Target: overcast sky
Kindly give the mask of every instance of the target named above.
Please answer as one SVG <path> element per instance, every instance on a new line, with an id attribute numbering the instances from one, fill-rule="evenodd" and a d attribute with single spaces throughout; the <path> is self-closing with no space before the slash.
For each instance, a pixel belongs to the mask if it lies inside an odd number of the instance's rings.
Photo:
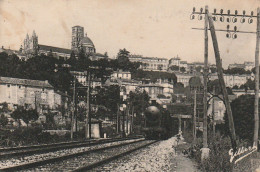
<path id="1" fill-rule="evenodd" d="M 203 61 L 204 45 L 203 31 L 195 30 L 190 29 L 193 27 L 203 27 L 204 22 L 197 19 L 190 21 L 190 16 L 193 7 L 200 8 L 208 4 L 210 13 L 215 8 L 219 11 L 222 7 L 226 12 L 229 8 L 233 14 L 236 8 L 241 15 L 242 10 L 246 10 L 248 14 L 253 10 L 256 15 L 257 8 L 260 4 L 260 0 L 212 0 L 208 1 L 204 0 L 130 0 L 8 0 L 0 0 L 0 45 L 14 49 L 19 49 L 27 33 L 31 34 L 34 29 L 39 37 L 39 43 L 58 47 L 71 48 L 71 27 L 77 25 L 83 26 L 88 35 L 95 44 L 97 52 L 103 53 L 107 52 L 110 57 L 115 56 L 120 49 L 125 48 L 133 54 L 140 54 L 144 56 L 153 57 L 171 58 L 178 55 L 183 60 L 190 62 L 199 61 Z M 254 61 L 254 56 L 256 40 L 255 34 L 239 34 L 236 40 L 225 38 L 225 32 L 218 32 L 217 35 L 220 51 L 224 66 L 232 62 L 241 63 L 245 61 Z M 231 27 L 237 26 L 239 31 L 256 31 L 256 21 L 252 24 L 231 23 Z M 211 39 L 209 39 L 209 62 L 215 63 Z M 218 22 L 214 23 L 217 29 L 225 29 L 227 24 Z"/>

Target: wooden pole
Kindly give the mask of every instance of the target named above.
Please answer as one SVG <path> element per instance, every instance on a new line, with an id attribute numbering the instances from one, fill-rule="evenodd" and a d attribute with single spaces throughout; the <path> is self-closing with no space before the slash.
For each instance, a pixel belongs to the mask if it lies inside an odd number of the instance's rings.
<path id="1" fill-rule="evenodd" d="M 208 66 L 208 19 L 207 15 L 208 11 L 208 6 L 206 6 L 205 9 L 205 15 L 204 32 L 204 51 L 204 73 L 203 77 L 204 79 L 203 100 L 203 115 L 204 113 L 203 120 L 203 148 L 207 148 L 208 147 L 207 140 L 207 84 Z"/>
<path id="2" fill-rule="evenodd" d="M 259 102 L 259 47 L 260 29 L 260 8 L 257 8 L 257 25 L 256 42 L 255 59 L 255 72 L 256 70 L 255 79 L 255 94 L 254 111 L 254 118 L 255 122 L 254 129 L 254 146 L 258 146 L 258 142 L 259 118 L 258 106 Z"/>
<path id="3" fill-rule="evenodd" d="M 213 135 L 215 138 L 215 105 L 214 96 L 212 99 L 212 113 L 213 127 Z M 215 86 L 213 86 L 213 97 L 216 93 L 215 90 Z"/>
<path id="4" fill-rule="evenodd" d="M 71 141 L 73 139 L 73 135 L 74 125 L 74 120 L 75 106 L 75 96 L 76 82 L 76 78 L 74 75 L 73 86 L 73 106 L 72 110 L 71 123 Z"/>
<path id="5" fill-rule="evenodd" d="M 85 126 L 85 137 L 87 140 L 89 133 L 90 132 L 92 131 L 89 131 L 89 120 L 90 106 L 90 100 L 89 102 L 90 94 L 90 73 L 88 70 L 88 80 L 87 78 L 88 83 L 87 94 L 87 109 L 86 113 Z"/>
<path id="6" fill-rule="evenodd" d="M 229 127 L 231 135 L 231 142 L 233 150 L 234 153 L 237 149 L 236 137 L 234 125 L 232 113 L 230 104 L 227 91 L 226 88 L 223 76 L 222 66 L 220 56 L 217 39 L 215 30 L 212 17 L 211 14 L 208 14 L 209 24 L 211 35 L 213 43 L 214 50 L 216 62 L 218 76 L 221 87 L 223 93 L 224 101 L 226 108 L 227 116 L 228 114 Z"/>
<path id="7" fill-rule="evenodd" d="M 195 88 L 194 95 L 194 109 L 193 124 L 194 125 L 193 128 L 194 132 L 193 133 L 194 142 L 196 142 L 196 117 L 197 113 L 196 115 L 197 109 L 197 99 L 196 101 L 197 97 L 196 99 L 197 95 L 196 97 L 197 92 Z"/>

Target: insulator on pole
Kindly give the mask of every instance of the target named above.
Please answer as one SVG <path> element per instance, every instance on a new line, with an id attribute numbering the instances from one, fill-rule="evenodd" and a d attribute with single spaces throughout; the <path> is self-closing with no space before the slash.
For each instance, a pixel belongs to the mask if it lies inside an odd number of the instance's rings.
<path id="1" fill-rule="evenodd" d="M 230 28 L 230 25 L 227 25 L 227 30 L 231 29 Z"/>
<path id="2" fill-rule="evenodd" d="M 236 23 L 237 22 L 237 18 L 235 17 L 233 17 L 232 20 L 233 23 Z"/>
<path id="3" fill-rule="evenodd" d="M 248 20 L 248 23 L 251 24 L 253 23 L 253 18 L 250 17 Z"/>
<path id="4" fill-rule="evenodd" d="M 237 39 L 237 34 L 235 33 L 233 33 L 232 36 L 233 39 Z"/>
<path id="5" fill-rule="evenodd" d="M 229 17 L 227 17 L 226 21 L 229 23 L 231 20 L 231 18 Z"/>
<path id="6" fill-rule="evenodd" d="M 195 15 L 193 14 L 191 14 L 190 17 L 191 20 L 195 19 Z"/>
<path id="7" fill-rule="evenodd" d="M 220 21 L 223 22 L 224 22 L 224 16 L 220 16 Z"/>
<path id="8" fill-rule="evenodd" d="M 237 30 L 237 26 L 234 26 L 234 30 L 236 33 Z"/>
<path id="9" fill-rule="evenodd" d="M 231 36 L 230 32 L 227 32 L 226 35 L 227 38 L 231 38 Z"/>
<path id="10" fill-rule="evenodd" d="M 240 22 L 243 23 L 245 23 L 245 18 L 243 18 L 245 17 L 241 18 Z"/>
<path id="11" fill-rule="evenodd" d="M 228 9 L 227 14 L 230 15 L 230 10 L 229 11 Z"/>

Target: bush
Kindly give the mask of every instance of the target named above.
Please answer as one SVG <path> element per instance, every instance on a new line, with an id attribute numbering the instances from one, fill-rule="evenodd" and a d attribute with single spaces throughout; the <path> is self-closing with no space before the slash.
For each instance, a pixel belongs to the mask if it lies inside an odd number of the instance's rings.
<path id="1" fill-rule="evenodd" d="M 212 134 L 208 134 L 208 146 L 210 150 L 209 158 L 202 163 L 201 160 L 201 149 L 203 146 L 202 142 L 202 138 L 197 138 L 197 142 L 192 144 L 189 148 L 184 151 L 189 157 L 193 159 L 198 163 L 201 170 L 206 172 L 211 171 L 231 171 L 231 163 L 229 162 L 229 158 L 228 151 L 230 150 L 231 146 L 230 138 L 229 137 L 221 136 L 220 134 L 216 134 L 216 136 L 212 138 Z"/>

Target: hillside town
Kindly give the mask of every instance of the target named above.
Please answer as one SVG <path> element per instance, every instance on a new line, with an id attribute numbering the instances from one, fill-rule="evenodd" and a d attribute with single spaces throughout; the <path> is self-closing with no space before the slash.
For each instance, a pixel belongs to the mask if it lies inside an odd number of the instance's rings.
<path id="1" fill-rule="evenodd" d="M 194 0 L 189 3 L 167 1 L 163 3 L 155 1 L 137 3 L 133 1 L 113 2 L 115 6 L 110 5 L 111 0 L 93 2 L 80 0 L 76 3 L 71 1 L 38 1 L 26 0 L 25 5 L 18 1 L 2 1 L 0 5 L 0 22 L 4 26 L 0 34 L 0 171 L 177 171 L 205 171 L 256 171 L 260 169 L 259 136 L 259 78 L 260 8 L 254 9 L 260 4 L 251 2 L 229 3 L 225 7 L 236 6 L 236 10 L 222 9 L 223 5 L 213 1 L 208 4 Z M 251 41 L 251 36 L 240 36 L 244 34 L 255 34 Z M 253 10 L 247 13 L 244 7 Z M 200 4 L 204 7 L 193 7 Z"/>

